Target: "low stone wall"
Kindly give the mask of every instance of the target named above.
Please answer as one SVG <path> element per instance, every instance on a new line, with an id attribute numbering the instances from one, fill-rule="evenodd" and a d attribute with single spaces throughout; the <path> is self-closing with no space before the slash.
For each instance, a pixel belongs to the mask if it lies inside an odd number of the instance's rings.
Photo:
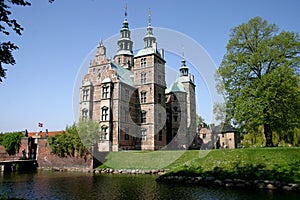
<path id="1" fill-rule="evenodd" d="M 157 178 L 158 182 L 179 183 L 193 184 L 197 184 L 205 186 L 219 186 L 231 188 L 253 188 L 262 189 L 275 190 L 280 189 L 278 190 L 295 191 L 300 191 L 299 184 L 293 183 L 289 183 L 280 181 L 260 180 L 248 181 L 240 179 L 229 179 L 221 180 L 217 179 L 214 177 L 193 177 L 170 175 L 164 175 Z"/>
<path id="2" fill-rule="evenodd" d="M 101 173 L 110 174 L 148 174 L 159 175 L 163 175 L 167 172 L 164 170 L 148 170 L 132 169 L 114 169 L 108 168 L 100 169 L 98 168 L 93 170 L 93 173 L 97 174 Z"/>

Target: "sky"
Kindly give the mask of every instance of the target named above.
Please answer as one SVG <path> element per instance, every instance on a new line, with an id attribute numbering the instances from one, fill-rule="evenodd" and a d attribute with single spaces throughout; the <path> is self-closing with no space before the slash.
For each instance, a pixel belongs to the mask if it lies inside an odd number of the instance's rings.
<path id="1" fill-rule="evenodd" d="M 26 129 L 30 131 L 39 131 L 37 124 L 41 121 L 44 125 L 42 129 L 47 129 L 52 131 L 65 129 L 66 125 L 71 125 L 75 122 L 73 107 L 75 86 L 78 81 L 78 76 L 88 56 L 98 44 L 100 39 L 107 41 L 113 36 L 119 33 L 124 17 L 124 8 L 127 3 L 129 27 L 133 30 L 143 28 L 145 34 L 148 21 L 149 8 L 151 8 L 151 24 L 158 33 L 161 28 L 174 31 L 188 37 L 190 41 L 198 44 L 212 61 L 214 68 L 202 64 L 192 65 L 202 60 L 194 61 L 189 55 L 189 45 L 183 44 L 187 62 L 195 76 L 196 81 L 197 113 L 204 118 L 207 123 L 213 122 L 212 108 L 213 100 L 210 89 L 205 78 L 207 72 L 192 69 L 205 69 L 211 73 L 219 66 L 226 51 L 226 45 L 230 36 L 230 29 L 243 23 L 254 17 L 259 16 L 271 23 L 277 24 L 280 30 L 300 32 L 300 1 L 296 0 L 167 0 L 160 1 L 156 0 L 141 1 L 137 0 L 56 0 L 52 5 L 46 0 L 31 0 L 31 7 L 22 7 L 12 6 L 12 15 L 25 28 L 21 37 L 15 34 L 8 36 L 0 35 L 1 41 L 11 40 L 19 46 L 19 50 L 13 53 L 17 63 L 13 66 L 7 66 L 7 77 L 0 85 L 0 132 L 22 131 Z M 180 56 L 174 55 L 166 49 L 166 56 L 167 66 L 176 72 L 180 66 Z M 110 45 L 111 51 L 116 52 L 117 46 Z M 158 37 L 158 48 L 164 48 L 161 44 Z M 169 43 L 176 42 L 173 37 Z M 143 34 L 139 39 L 142 41 Z"/>

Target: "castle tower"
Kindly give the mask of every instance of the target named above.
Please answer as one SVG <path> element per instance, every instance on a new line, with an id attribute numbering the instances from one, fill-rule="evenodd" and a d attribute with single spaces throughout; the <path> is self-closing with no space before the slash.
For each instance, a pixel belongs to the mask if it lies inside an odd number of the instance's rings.
<path id="1" fill-rule="evenodd" d="M 149 19 L 146 36 L 144 38 L 144 48 L 139 51 L 134 58 L 134 85 L 138 88 L 140 105 L 140 125 L 141 149 L 146 149 L 151 150 L 158 149 L 164 146 L 166 141 L 164 121 L 165 117 L 165 90 L 166 86 L 165 79 L 165 61 L 163 57 L 163 51 L 158 52 L 157 48 L 156 39 L 153 34 L 153 30 L 151 24 L 151 16 L 149 13 Z"/>
<path id="2" fill-rule="evenodd" d="M 118 49 L 117 53 L 114 57 L 114 62 L 120 66 L 121 66 L 129 70 L 131 70 L 131 69 L 133 65 L 133 52 L 132 47 L 133 49 L 133 43 L 130 37 L 131 32 L 130 32 L 127 19 L 127 7 L 126 5 L 124 21 L 122 28 L 120 31 L 120 38 L 117 43 L 118 45 Z"/>
<path id="3" fill-rule="evenodd" d="M 186 98 L 186 113 L 187 119 L 186 123 L 187 127 L 187 145 L 191 144 L 195 136 L 197 131 L 196 120 L 196 106 L 195 93 L 195 89 L 194 76 L 189 73 L 189 68 L 186 66 L 186 62 L 184 57 L 184 53 L 183 52 L 181 64 L 179 81 L 183 84 L 187 93 Z"/>

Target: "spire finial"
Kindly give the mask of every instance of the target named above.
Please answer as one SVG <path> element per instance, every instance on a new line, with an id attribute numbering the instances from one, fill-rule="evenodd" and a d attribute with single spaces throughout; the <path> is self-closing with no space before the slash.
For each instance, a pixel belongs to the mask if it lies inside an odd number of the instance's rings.
<path id="1" fill-rule="evenodd" d="M 127 4 L 126 2 L 125 11 L 125 18 L 127 18 L 127 13 L 128 9 Z"/>
<path id="2" fill-rule="evenodd" d="M 148 20 L 148 24 L 151 25 L 151 8 L 149 8 Z"/>
<path id="3" fill-rule="evenodd" d="M 182 44 L 182 59 L 181 64 L 182 62 L 181 66 L 185 68 L 186 66 L 186 62 L 184 56 L 184 47 Z"/>

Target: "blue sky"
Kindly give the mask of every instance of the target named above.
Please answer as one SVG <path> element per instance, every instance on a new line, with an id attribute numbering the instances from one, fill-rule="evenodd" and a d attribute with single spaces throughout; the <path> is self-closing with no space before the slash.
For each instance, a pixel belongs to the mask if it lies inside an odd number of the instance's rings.
<path id="1" fill-rule="evenodd" d="M 131 29 L 146 27 L 148 18 L 148 9 L 151 8 L 152 14 L 152 26 L 171 29 L 182 33 L 190 37 L 204 48 L 210 56 L 217 67 L 226 51 L 226 45 L 229 39 L 230 29 L 258 15 L 270 23 L 276 23 L 281 30 L 300 32 L 300 1 L 294 0 L 207 0 L 189 0 L 185 1 L 175 0 L 150 0 L 144 1 L 132 0 L 56 0 L 53 4 L 49 4 L 47 0 L 32 0 L 32 7 L 12 7 L 13 15 L 25 29 L 21 37 L 14 34 L 8 37 L 1 35 L 1 40 L 13 40 L 20 48 L 14 54 L 17 64 L 12 67 L 8 66 L 7 77 L 0 86 L 0 132 L 14 131 L 27 129 L 31 131 L 36 131 L 38 122 L 44 122 L 44 129 L 55 130 L 64 130 L 67 124 L 71 125 L 74 121 L 72 103 L 73 99 L 73 88 L 79 68 L 90 51 L 95 48 L 101 38 L 105 40 L 113 35 L 118 34 L 124 17 L 124 8 L 127 1 L 128 7 L 128 20 Z M 199 76 L 199 84 L 197 88 L 198 107 L 198 113 L 210 122 L 211 106 L 207 100 L 207 92 Z M 167 62 L 176 70 L 180 65 L 171 55 Z"/>

